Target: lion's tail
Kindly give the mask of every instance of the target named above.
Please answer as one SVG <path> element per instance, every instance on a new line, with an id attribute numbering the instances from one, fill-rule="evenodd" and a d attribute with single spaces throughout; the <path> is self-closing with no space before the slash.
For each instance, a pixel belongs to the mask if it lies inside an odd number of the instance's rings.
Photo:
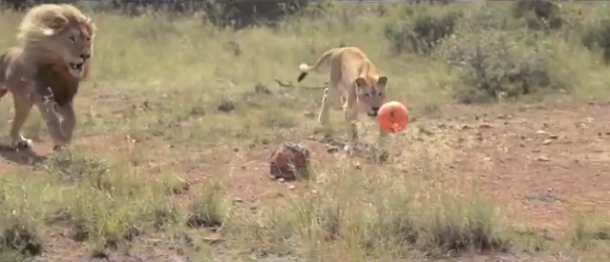
<path id="1" fill-rule="evenodd" d="M 311 66 L 308 65 L 304 63 L 300 64 L 299 68 L 301 72 L 297 79 L 297 82 L 301 82 L 308 74 L 308 73 L 313 71 L 316 72 L 320 69 L 321 66 L 326 65 L 330 57 L 336 49 L 331 49 L 327 51 L 316 61 L 315 65 Z"/>
<path id="2" fill-rule="evenodd" d="M 7 69 L 9 65 L 8 56 L 8 50 L 0 55 L 0 99 L 7 94 L 8 90 L 8 89 L 5 82 L 6 82 L 7 74 Z"/>

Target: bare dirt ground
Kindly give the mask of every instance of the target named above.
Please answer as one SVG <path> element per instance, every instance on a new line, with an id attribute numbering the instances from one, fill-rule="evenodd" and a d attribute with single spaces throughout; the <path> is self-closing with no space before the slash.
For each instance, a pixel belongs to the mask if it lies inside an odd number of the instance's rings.
<path id="1" fill-rule="evenodd" d="M 457 157 L 451 168 L 464 179 L 458 179 L 456 186 L 465 194 L 479 193 L 500 202 L 512 221 L 530 224 L 539 228 L 561 233 L 571 225 L 575 211 L 604 212 L 610 207 L 610 178 L 606 175 L 610 170 L 610 131 L 607 127 L 610 122 L 607 112 L 610 108 L 610 104 L 589 104 L 566 103 L 549 107 L 521 107 L 513 106 L 509 108 L 497 106 L 453 106 L 443 109 L 434 116 L 419 118 L 412 126 L 425 135 L 432 136 L 442 133 L 454 138 L 448 141 L 455 150 Z M 231 180 L 233 194 L 236 198 L 256 202 L 274 195 L 268 191 L 278 183 L 266 179 L 267 168 L 265 164 L 272 147 L 264 147 L 243 152 L 242 158 L 246 164 L 241 170 L 235 170 L 229 174 L 220 174 Z M 321 152 L 318 158 L 333 162 L 332 154 L 325 152 L 325 145 L 315 142 L 306 142 L 314 152 Z M 228 158 L 220 161 L 229 162 Z"/>
<path id="2" fill-rule="evenodd" d="M 456 164 L 459 173 L 468 177 L 468 183 L 460 186 L 467 190 L 474 187 L 478 192 L 492 197 L 503 204 L 512 219 L 524 222 L 528 221 L 535 226 L 557 232 L 569 227 L 575 211 L 605 211 L 609 206 L 610 184 L 606 175 L 610 169 L 609 139 L 610 133 L 607 128 L 610 118 L 606 115 L 608 105 L 563 104 L 552 108 L 534 108 L 508 114 L 500 110 L 489 108 L 463 108 L 443 117 L 442 125 L 457 127 L 465 134 L 475 138 L 470 146 L 457 146 L 464 150 Z M 433 120 L 429 124 L 438 126 L 438 122 Z"/>
<path id="3" fill-rule="evenodd" d="M 489 197 L 501 204 L 509 219 L 518 223 L 523 223 L 558 236 L 569 234 L 575 211 L 606 212 L 610 206 L 610 178 L 607 174 L 610 169 L 610 116 L 606 113 L 610 108 L 610 104 L 594 104 L 564 103 L 547 107 L 499 106 L 449 106 L 413 122 L 410 128 L 416 129 L 423 136 L 433 137 L 442 134 L 451 138 L 447 142 L 455 151 L 455 161 L 449 166 L 460 179 L 456 179 L 455 188 L 465 195 L 476 193 Z M 151 161 L 146 164 L 151 173 L 171 167 L 179 167 L 189 175 L 188 180 L 195 185 L 213 176 L 226 182 L 230 196 L 237 205 L 256 214 L 264 202 L 298 193 L 305 189 L 303 183 L 279 183 L 268 178 L 267 158 L 276 145 L 263 143 L 258 145 L 246 144 L 240 147 L 228 146 L 224 148 L 204 149 L 180 145 L 179 154 L 174 145 L 159 146 L 154 153 L 160 161 Z M 126 146 L 121 144 L 121 139 L 110 136 L 80 136 L 75 143 L 99 147 L 113 146 L 124 150 Z M 33 160 L 29 156 L 13 153 L 3 155 L 0 165 L 0 170 L 30 168 L 22 163 Z M 328 153 L 324 144 L 302 139 L 312 150 L 318 161 L 332 163 L 336 154 Z M 57 245 L 70 247 L 71 257 L 80 257 L 84 252 L 79 244 L 57 232 Z M 35 146 L 35 150 L 40 155 L 50 154 L 50 144 L 46 141 Z M 54 249 L 52 244 L 47 257 L 66 258 L 62 248 Z M 122 257 L 115 261 L 128 261 Z"/>

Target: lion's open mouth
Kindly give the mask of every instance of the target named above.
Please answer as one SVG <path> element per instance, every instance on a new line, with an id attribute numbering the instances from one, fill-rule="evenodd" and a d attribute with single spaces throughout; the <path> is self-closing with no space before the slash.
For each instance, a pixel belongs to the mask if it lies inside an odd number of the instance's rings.
<path id="1" fill-rule="evenodd" d="M 82 71 L 85 63 L 84 62 L 82 63 L 70 63 L 69 65 L 71 69 L 79 71 Z"/>

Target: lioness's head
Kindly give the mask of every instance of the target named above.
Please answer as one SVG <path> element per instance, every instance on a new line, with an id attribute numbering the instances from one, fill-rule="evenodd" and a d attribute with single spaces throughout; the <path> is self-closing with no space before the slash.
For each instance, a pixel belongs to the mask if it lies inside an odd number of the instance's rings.
<path id="1" fill-rule="evenodd" d="M 90 18 L 81 13 L 76 7 L 68 4 L 44 4 L 32 8 L 25 16 L 19 28 L 19 33 L 18 38 L 22 41 L 25 59 L 27 63 L 34 65 L 63 63 L 67 71 L 74 77 L 80 80 L 87 75 L 89 64 L 89 60 L 92 55 L 92 40 L 94 36 L 95 29 L 95 25 Z"/>
<path id="2" fill-rule="evenodd" d="M 368 116 L 373 118 L 377 117 L 378 112 L 382 105 L 385 103 L 386 99 L 387 84 L 388 78 L 385 76 L 381 76 L 377 77 L 358 77 L 355 81 L 355 86 L 357 91 L 358 103 L 361 108 L 366 111 Z"/>

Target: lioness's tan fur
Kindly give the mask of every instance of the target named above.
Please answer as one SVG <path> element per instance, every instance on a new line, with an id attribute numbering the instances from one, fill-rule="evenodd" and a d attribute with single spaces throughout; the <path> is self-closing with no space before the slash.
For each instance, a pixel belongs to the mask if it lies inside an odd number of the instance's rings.
<path id="1" fill-rule="evenodd" d="M 330 65 L 330 78 L 329 87 L 325 89 L 324 96 L 322 100 L 322 104 L 318 118 L 318 122 L 325 128 L 327 137 L 332 135 L 332 129 L 329 122 L 329 112 L 331 103 L 341 102 L 345 115 L 345 119 L 350 125 L 352 133 L 351 136 L 353 142 L 358 139 L 356 124 L 359 112 L 365 112 L 370 118 L 376 118 L 380 107 L 386 102 L 387 84 L 388 78 L 380 74 L 376 66 L 371 62 L 363 51 L 356 47 L 342 47 L 329 50 L 322 55 L 312 67 L 304 63 L 300 65 L 301 73 L 297 79 L 299 83 L 311 72 L 317 72 L 325 65 Z M 386 133 L 380 129 L 380 136 L 383 137 Z"/>
<path id="2" fill-rule="evenodd" d="M 0 99 L 9 91 L 13 96 L 15 111 L 10 134 L 13 145 L 19 148 L 29 146 L 31 141 L 21 136 L 21 130 L 28 117 L 33 105 L 37 106 L 45 121 L 53 139 L 55 150 L 70 142 L 76 122 L 72 101 L 77 92 L 80 82 L 85 79 L 89 74 L 92 52 L 92 41 L 96 28 L 94 23 L 77 8 L 68 4 L 42 4 L 32 8 L 27 12 L 19 26 L 17 38 L 20 46 L 10 48 L 0 56 Z M 62 117 L 61 122 L 58 118 L 57 113 Z"/>

